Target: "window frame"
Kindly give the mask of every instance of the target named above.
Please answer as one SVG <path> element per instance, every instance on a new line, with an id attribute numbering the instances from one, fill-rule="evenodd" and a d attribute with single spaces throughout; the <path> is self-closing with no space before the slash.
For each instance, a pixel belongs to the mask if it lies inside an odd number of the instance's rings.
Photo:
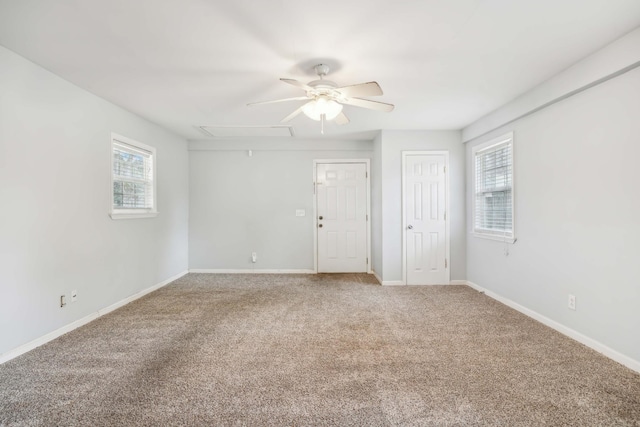
<path id="1" fill-rule="evenodd" d="M 131 219 L 152 218 L 157 216 L 157 159 L 156 148 L 132 139 L 115 133 L 111 133 L 110 146 L 110 180 L 109 197 L 110 203 L 109 216 L 113 219 Z M 123 145 L 131 147 L 132 151 L 138 150 L 148 153 L 151 158 L 151 165 L 152 193 L 152 207 L 139 209 L 119 209 L 114 207 L 114 149 L 116 144 L 121 146 Z"/>
<path id="2" fill-rule="evenodd" d="M 472 201 L 471 234 L 476 237 L 513 244 L 517 240 L 516 235 L 515 212 L 515 153 L 514 132 L 507 133 L 472 147 L 472 154 L 471 158 L 472 166 Z M 483 229 L 476 228 L 476 221 L 477 173 L 477 163 L 476 158 L 478 154 L 491 148 L 508 142 L 511 146 L 511 232 L 499 232 L 491 233 L 482 231 Z"/>

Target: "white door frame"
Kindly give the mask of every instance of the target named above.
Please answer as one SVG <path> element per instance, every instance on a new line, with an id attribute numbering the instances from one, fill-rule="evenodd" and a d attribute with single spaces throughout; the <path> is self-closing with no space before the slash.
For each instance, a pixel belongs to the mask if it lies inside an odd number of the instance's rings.
<path id="1" fill-rule="evenodd" d="M 402 219 L 402 283 L 407 286 L 407 281 L 406 239 L 406 233 L 407 227 L 405 211 L 406 201 L 406 168 L 407 156 L 414 155 L 444 155 L 446 172 L 445 173 L 445 197 L 446 201 L 445 205 L 446 219 L 446 237 L 445 242 L 446 248 L 445 252 L 448 265 L 447 270 L 448 284 L 451 280 L 450 236 L 450 220 L 451 216 L 450 207 L 450 185 L 449 150 L 425 150 L 423 151 L 402 151 L 402 169 L 401 173 L 402 181 L 401 211 Z"/>
<path id="2" fill-rule="evenodd" d="M 318 224 L 317 201 L 317 187 L 316 183 L 317 173 L 317 164 L 332 164 L 364 163 L 366 166 L 366 214 L 367 222 L 366 229 L 367 273 L 372 274 L 371 265 L 371 218 L 370 207 L 371 203 L 370 184 L 370 159 L 313 159 L 313 213 L 314 217 L 312 222 L 314 242 L 314 270 L 317 275 L 318 271 L 318 255 L 317 238 Z"/>

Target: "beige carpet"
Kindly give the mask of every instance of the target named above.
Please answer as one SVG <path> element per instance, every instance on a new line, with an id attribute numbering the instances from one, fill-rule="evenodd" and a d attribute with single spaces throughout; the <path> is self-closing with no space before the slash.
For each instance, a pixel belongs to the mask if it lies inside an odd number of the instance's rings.
<path id="1" fill-rule="evenodd" d="M 362 426 L 387 425 L 462 426 L 640 426 L 640 375 L 467 287 L 381 287 L 368 275 L 224 275 L 190 274 L 168 286 L 33 351 L 0 366 L 0 425 L 78 426 L 259 425 L 297 426 L 314 425 Z"/>

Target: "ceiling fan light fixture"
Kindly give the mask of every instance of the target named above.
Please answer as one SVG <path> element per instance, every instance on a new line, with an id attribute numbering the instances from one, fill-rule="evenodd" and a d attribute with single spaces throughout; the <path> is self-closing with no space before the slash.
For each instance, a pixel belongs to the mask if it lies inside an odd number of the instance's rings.
<path id="1" fill-rule="evenodd" d="M 335 119 L 341 112 L 343 108 L 343 105 L 335 101 L 324 96 L 321 96 L 313 101 L 311 101 L 304 106 L 303 111 L 305 115 L 313 120 L 320 121 L 323 114 L 325 115 L 325 120 L 329 121 Z"/>

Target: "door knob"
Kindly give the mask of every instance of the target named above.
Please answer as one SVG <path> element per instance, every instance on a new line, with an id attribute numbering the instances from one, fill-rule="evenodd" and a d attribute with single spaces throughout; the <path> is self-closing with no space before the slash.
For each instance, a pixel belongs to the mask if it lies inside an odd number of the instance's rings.
<path id="1" fill-rule="evenodd" d="M 409 229 L 413 229 L 413 226 L 412 225 L 408 225 L 407 229 L 408 228 Z"/>
<path id="2" fill-rule="evenodd" d="M 319 220 L 323 220 L 323 216 L 319 216 Z"/>
<path id="3" fill-rule="evenodd" d="M 319 224 L 318 227 L 321 228 L 324 226 L 321 224 Z"/>

